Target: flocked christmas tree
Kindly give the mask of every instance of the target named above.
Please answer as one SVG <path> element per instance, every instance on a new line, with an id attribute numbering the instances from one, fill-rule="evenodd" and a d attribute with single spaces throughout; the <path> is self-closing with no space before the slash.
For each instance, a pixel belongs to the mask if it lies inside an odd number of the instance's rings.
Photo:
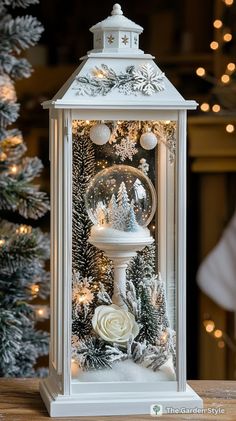
<path id="1" fill-rule="evenodd" d="M 30 62 L 18 55 L 24 50 L 36 44 L 39 39 L 43 29 L 40 23 L 35 18 L 28 15 L 14 18 L 9 13 L 6 7 L 26 7 L 39 1 L 35 0 L 2 0 L 0 6 L 0 208 L 1 212 L 0 233 L 0 348 L 1 355 L 0 370 L 0 376 L 28 377 L 36 375 L 35 364 L 39 356 L 47 354 L 48 350 L 48 334 L 36 328 L 38 316 L 42 319 L 48 316 L 47 306 L 32 305 L 32 300 L 37 297 L 44 299 L 48 294 L 49 277 L 44 266 L 46 261 L 49 257 L 49 243 L 48 236 L 39 229 L 23 224 L 19 225 L 9 221 L 16 220 L 17 214 L 26 219 L 37 219 L 45 214 L 49 208 L 49 204 L 46 194 L 39 191 L 37 186 L 32 183 L 33 179 L 39 175 L 42 169 L 42 162 L 37 158 L 29 158 L 23 157 L 26 149 L 20 130 L 11 127 L 18 117 L 19 110 L 14 85 L 14 80 L 29 77 L 32 71 Z"/>
<path id="2" fill-rule="evenodd" d="M 138 230 L 138 224 L 136 218 L 134 207 L 134 200 L 132 199 L 130 203 L 127 191 L 126 186 L 124 182 L 122 182 L 119 187 L 117 197 L 113 193 L 107 207 L 102 201 L 99 201 L 97 205 L 95 214 L 98 226 L 104 226 L 109 227 L 116 230 L 123 231 L 128 231 L 132 232 Z"/>
<path id="3" fill-rule="evenodd" d="M 93 146 L 89 136 L 89 128 L 85 126 L 77 126 L 75 122 L 73 144 L 73 178 L 72 191 L 73 197 L 72 220 L 73 224 L 72 237 L 72 247 L 73 287 L 72 320 L 72 334 L 77 338 L 84 339 L 90 334 L 92 326 L 91 323 L 91 316 L 98 299 L 97 295 L 91 297 L 90 293 L 99 292 L 99 282 L 102 282 L 106 287 L 108 291 L 111 291 L 112 281 L 112 269 L 110 261 L 104 255 L 88 242 L 90 231 L 92 224 L 88 216 L 85 205 L 85 192 L 89 182 L 94 175 L 95 171 L 95 154 Z M 78 296 L 81 295 L 81 289 L 84 299 L 78 303 Z M 80 292 L 80 294 L 74 295 L 75 290 Z M 86 284 L 87 290 L 82 290 Z"/>

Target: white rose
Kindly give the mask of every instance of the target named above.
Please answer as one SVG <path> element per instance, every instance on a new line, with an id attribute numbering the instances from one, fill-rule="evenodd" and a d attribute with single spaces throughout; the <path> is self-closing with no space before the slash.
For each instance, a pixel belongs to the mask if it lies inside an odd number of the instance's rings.
<path id="1" fill-rule="evenodd" d="M 131 313 L 126 310 L 121 308 L 114 304 L 108 306 L 104 305 L 98 306 L 95 310 L 92 320 L 92 324 L 93 328 L 98 335 L 104 340 L 108 342 L 115 342 L 121 346 L 125 346 L 130 338 L 134 339 L 138 335 L 139 331 L 139 327 L 134 317 Z"/>

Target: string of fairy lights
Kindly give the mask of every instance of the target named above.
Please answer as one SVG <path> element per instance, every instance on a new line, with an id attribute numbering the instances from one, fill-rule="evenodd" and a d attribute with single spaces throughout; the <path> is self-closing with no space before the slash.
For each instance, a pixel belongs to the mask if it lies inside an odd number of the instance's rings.
<path id="1" fill-rule="evenodd" d="M 215 323 L 214 320 L 207 315 L 205 319 L 203 321 L 203 325 L 207 334 L 209 334 L 212 338 L 216 340 L 218 348 L 222 349 L 226 346 L 227 346 L 232 350 L 230 351 L 236 352 L 236 346 L 235 344 L 227 333 L 221 329 L 218 328 Z"/>
<path id="2" fill-rule="evenodd" d="M 196 69 L 196 75 L 201 78 L 202 78 L 210 83 L 215 86 L 224 87 L 230 87 L 234 75 L 236 71 L 236 64 L 229 60 L 225 65 L 224 70 L 220 72 L 222 74 L 213 76 L 208 74 L 205 68 L 201 66 Z M 211 41 L 209 46 L 212 51 L 218 54 L 221 52 L 225 45 L 233 40 L 233 34 L 231 29 L 225 24 L 222 15 L 213 20 L 213 27 L 215 31 L 215 38 Z M 206 101 L 200 104 L 201 111 L 205 113 L 209 112 L 216 113 L 220 113 L 223 109 L 221 104 L 214 100 L 208 102 Z M 235 130 L 235 124 L 231 123 L 225 124 L 225 129 L 227 133 L 232 134 Z M 229 8 L 234 5 L 234 0 L 222 0 L 225 6 Z"/>
<path id="3" fill-rule="evenodd" d="M 37 321 L 42 321 L 49 318 L 50 314 L 50 311 L 48 305 L 34 304 L 33 307 Z M 16 228 L 16 234 L 19 235 L 27 235 L 32 233 L 32 227 L 24 224 L 21 224 L 20 226 Z M 36 283 L 33 283 L 30 288 L 33 300 L 37 298 L 39 296 L 40 290 L 40 285 Z M 0 247 L 4 247 L 5 243 L 6 245 L 6 241 L 4 238 L 0 238 Z"/>
<path id="4" fill-rule="evenodd" d="M 14 159 L 14 148 L 16 148 L 23 144 L 23 139 L 21 133 L 14 129 L 11 130 L 6 138 L 1 140 L 0 145 L 0 166 L 2 162 L 3 164 L 1 170 L 7 173 L 13 177 L 17 177 L 21 169 L 21 165 L 16 163 L 11 164 L 11 153 Z M 0 97 L 1 99 L 10 103 L 14 103 L 16 100 L 16 93 L 14 85 L 8 75 L 0 75 Z M 37 321 L 42 321 L 49 318 L 49 308 L 47 305 L 35 304 L 34 303 L 33 307 Z M 33 227 L 23 224 L 16 229 L 16 235 L 26 235 L 31 234 Z M 36 299 L 39 295 L 40 291 L 40 285 L 35 283 L 31 285 L 31 289 L 32 299 Z M 7 245 L 5 238 L 0 238 L 0 247 L 3 247 Z M 8 165 L 4 165 L 5 162 Z"/>
<path id="5" fill-rule="evenodd" d="M 9 131 L 9 135 L 4 139 L 1 140 L 0 145 L 0 163 L 5 161 L 9 162 L 11 159 L 10 155 L 13 150 L 23 144 L 23 139 L 20 133 L 13 129 L 13 130 Z M 16 100 L 16 93 L 14 85 L 11 80 L 9 76 L 5 75 L 0 75 L 0 99 L 8 102 L 14 104 Z M 10 172 L 13 174 L 17 174 L 17 166 L 13 164 L 10 168 Z"/>
<path id="6" fill-rule="evenodd" d="M 236 64 L 229 60 L 225 65 L 224 69 L 218 77 L 208 74 L 204 67 L 199 67 L 195 70 L 198 77 L 202 78 L 215 86 L 228 87 L 232 84 L 233 78 L 236 72 Z M 209 46 L 212 51 L 218 54 L 221 52 L 225 45 L 233 40 L 233 35 L 231 29 L 225 24 L 222 16 L 215 18 L 213 24 L 215 38 L 211 41 Z M 219 349 L 225 348 L 225 346 L 229 347 L 231 351 L 236 352 L 236 346 L 230 337 L 227 332 L 217 327 L 215 322 L 208 314 L 203 321 L 203 325 L 205 332 L 215 340 Z M 214 101 L 205 102 L 201 103 L 200 108 L 202 112 L 206 113 L 211 112 L 215 114 L 219 113 L 223 110 L 222 105 Z M 230 122 L 225 125 L 225 131 L 230 134 L 235 133 L 235 124 Z M 234 3 L 235 0 L 222 0 L 226 8 L 227 7 L 231 7 Z"/>

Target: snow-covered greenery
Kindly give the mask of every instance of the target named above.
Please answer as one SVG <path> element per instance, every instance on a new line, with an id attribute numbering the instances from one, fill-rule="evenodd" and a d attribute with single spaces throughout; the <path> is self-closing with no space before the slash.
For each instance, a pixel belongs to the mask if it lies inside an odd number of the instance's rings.
<path id="1" fill-rule="evenodd" d="M 28 15 L 13 18 L 9 12 L 7 7 L 26 7 L 37 2 L 37 0 L 2 0 L 0 6 L 0 209 L 1 213 L 0 230 L 0 350 L 1 354 L 0 369 L 0 376 L 15 377 L 28 377 L 43 373 L 45 369 L 36 371 L 34 367 L 38 357 L 48 353 L 48 333 L 36 329 L 37 314 L 36 307 L 31 302 L 37 296 L 44 300 L 49 294 L 49 276 L 45 269 L 45 262 L 49 257 L 49 238 L 38 229 L 33 229 L 28 225 L 11 223 L 2 218 L 15 219 L 17 214 L 26 219 L 37 219 L 45 214 L 49 208 L 49 202 L 45 193 L 39 191 L 38 186 L 32 183 L 33 179 L 39 175 L 42 169 L 42 162 L 37 158 L 23 158 L 26 148 L 20 130 L 7 127 L 16 121 L 19 111 L 19 105 L 16 101 L 14 81 L 21 78 L 29 77 L 32 71 L 30 63 L 19 55 L 22 51 L 36 44 L 43 30 L 42 25 L 33 17 Z"/>
<path id="2" fill-rule="evenodd" d="M 96 307 L 101 306 L 111 306 L 112 302 L 113 283 L 112 264 L 104 255 L 91 245 L 88 241 L 92 224 L 87 213 L 85 203 L 85 191 L 96 171 L 96 164 L 94 147 L 89 137 L 90 126 L 95 123 L 75 122 L 73 132 L 73 263 L 73 289 L 72 293 L 73 301 L 72 346 L 73 358 L 84 372 L 98 370 L 102 371 L 111 369 L 125 360 L 156 372 L 168 361 L 172 360 L 172 370 L 175 357 L 175 334 L 170 327 L 166 305 L 165 284 L 156 273 L 156 251 L 154 245 L 146 247 L 132 259 L 127 270 L 126 296 L 122 297 L 130 313 L 139 327 L 137 335 L 121 346 L 114 341 L 108 342 L 98 335 L 92 323 Z M 131 203 L 128 196 L 125 183 L 120 183 L 118 194 L 112 195 L 105 210 L 101 201 L 97 209 L 97 216 L 101 223 L 116 224 L 115 214 L 119 208 L 123 211 L 129 209 L 129 216 L 128 221 L 131 225 L 135 223 L 135 215 L 130 214 Z M 127 235 L 135 235 L 135 232 L 129 231 L 127 225 Z M 175 375 L 173 371 L 173 379 Z"/>

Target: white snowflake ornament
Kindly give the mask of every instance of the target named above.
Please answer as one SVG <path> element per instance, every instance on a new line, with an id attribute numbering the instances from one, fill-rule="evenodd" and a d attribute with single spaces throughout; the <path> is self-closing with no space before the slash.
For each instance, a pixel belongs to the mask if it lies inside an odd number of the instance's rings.
<path id="1" fill-rule="evenodd" d="M 156 71 L 154 67 L 150 64 L 149 63 L 145 63 L 138 69 L 134 69 L 133 71 L 133 75 L 134 79 L 133 86 L 134 90 L 139 91 L 146 95 L 150 96 L 157 92 L 163 91 L 165 88 L 164 82 L 164 78 L 165 74 L 164 73 L 160 71 Z"/>
<path id="2" fill-rule="evenodd" d="M 114 145 L 115 149 L 116 149 L 115 154 L 120 157 L 120 159 L 122 162 L 126 160 L 127 159 L 133 160 L 133 156 L 138 153 L 138 151 L 136 147 L 136 143 L 132 140 L 127 137 L 121 140 L 120 144 L 116 144 Z"/>

